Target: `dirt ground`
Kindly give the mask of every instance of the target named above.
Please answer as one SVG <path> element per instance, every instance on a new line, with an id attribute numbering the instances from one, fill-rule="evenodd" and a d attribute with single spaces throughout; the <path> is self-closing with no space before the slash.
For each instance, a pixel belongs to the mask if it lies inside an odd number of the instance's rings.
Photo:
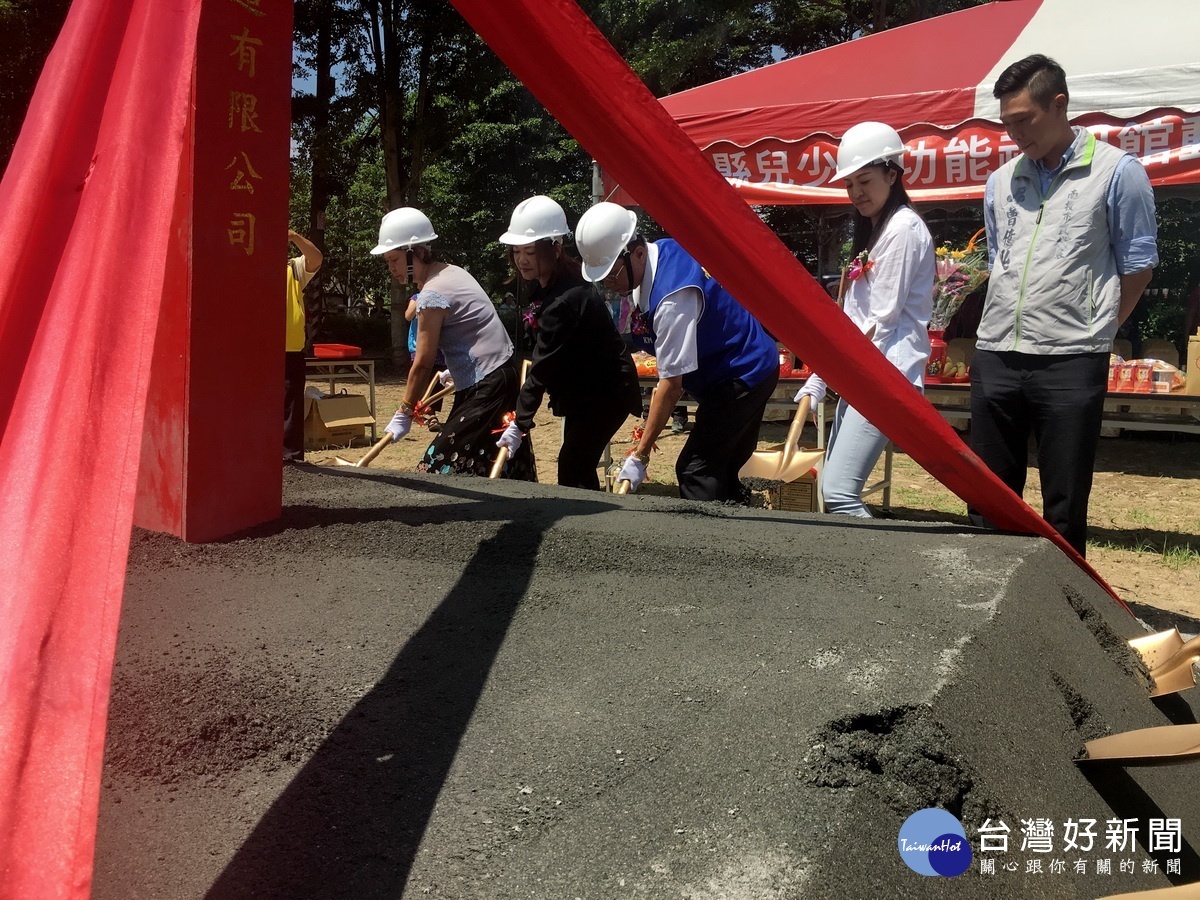
<path id="1" fill-rule="evenodd" d="M 1127 432 L 1101 440 L 1089 513 L 1089 561 L 1125 600 L 1200 619 L 1200 439 L 1191 436 L 1146 432 Z M 914 521 L 943 521 L 966 525 L 965 504 L 899 451 L 895 457 L 890 511 L 873 507 L 879 515 Z M 641 491 L 675 497 L 674 463 L 688 435 L 663 432 L 650 467 L 650 481 Z M 553 483 L 560 433 L 558 423 L 543 405 L 532 437 L 542 482 Z M 375 463 L 375 467 L 413 471 L 431 435 L 419 425 L 400 445 L 387 448 Z M 405 387 L 401 379 L 384 377 L 377 381 L 377 414 L 380 436 Z M 308 462 L 331 465 L 337 455 L 352 461 L 362 456 L 368 445 L 365 441 L 352 448 L 308 452 Z M 632 445 L 631 432 L 638 421 L 631 417 L 615 436 L 612 455 L 619 459 Z M 787 422 L 765 422 L 760 435 L 760 446 L 783 441 Z M 1025 500 L 1040 511 L 1039 474 L 1034 464 L 1030 469 Z M 882 460 L 870 483 L 883 476 Z M 816 438 L 811 424 L 804 437 Z M 354 393 L 356 385 L 338 385 Z M 328 388 L 328 383 L 313 382 L 318 387 Z M 871 500 L 881 502 L 878 493 Z"/>

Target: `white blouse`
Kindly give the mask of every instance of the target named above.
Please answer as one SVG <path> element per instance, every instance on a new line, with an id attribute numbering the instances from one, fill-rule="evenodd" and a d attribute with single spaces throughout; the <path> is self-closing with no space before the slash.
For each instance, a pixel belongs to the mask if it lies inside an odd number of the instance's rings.
<path id="1" fill-rule="evenodd" d="M 873 344 L 918 388 L 922 387 L 931 345 L 927 327 L 932 314 L 935 271 L 935 253 L 931 235 L 921 218 L 907 205 L 894 211 L 868 254 L 868 260 L 874 263 L 864 275 L 850 282 L 845 296 L 844 311 L 865 334 L 874 326 Z"/>

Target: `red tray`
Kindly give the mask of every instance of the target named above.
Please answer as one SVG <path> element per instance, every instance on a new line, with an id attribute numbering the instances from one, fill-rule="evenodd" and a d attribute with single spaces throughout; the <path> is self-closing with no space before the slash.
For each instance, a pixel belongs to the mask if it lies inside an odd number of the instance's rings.
<path id="1" fill-rule="evenodd" d="M 361 356 L 361 348 L 357 346 L 333 343 L 313 344 L 313 355 L 317 358 L 330 358 L 335 359 L 356 358 Z"/>

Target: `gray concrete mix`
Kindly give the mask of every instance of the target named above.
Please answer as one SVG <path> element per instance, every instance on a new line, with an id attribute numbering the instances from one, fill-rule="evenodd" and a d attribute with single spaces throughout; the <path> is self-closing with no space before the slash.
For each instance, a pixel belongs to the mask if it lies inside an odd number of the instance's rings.
<path id="1" fill-rule="evenodd" d="M 93 892 L 97 900 L 148 898 L 748 898 L 1091 897 L 1200 879 L 1200 860 L 1190 845 L 1200 812 L 1188 767 L 1082 770 L 1074 763 L 1084 741 L 1110 732 L 1197 720 L 1186 694 L 1152 703 L 1141 666 L 1124 643 L 1140 626 L 1052 546 L 1043 540 L 896 521 L 865 522 L 642 497 L 594 495 L 542 485 L 314 468 L 286 472 L 284 519 L 222 543 L 198 546 L 139 531 L 132 548 L 113 688 Z M 973 846 L 984 819 L 1003 819 L 1012 833 L 995 875 L 980 875 L 978 859 L 957 879 L 926 878 L 907 869 L 896 848 L 905 817 L 929 805 L 948 809 L 964 821 Z M 1149 817 L 1181 817 L 1185 844 L 1179 853 L 1105 852 L 1105 819 L 1138 817 L 1144 843 Z M 1063 821 L 1097 818 L 1098 846 L 1090 853 L 1061 853 Z M 1021 819 L 1052 819 L 1056 853 L 1021 852 Z M 1181 876 L 1163 875 L 1167 857 L 1180 858 Z M 1109 857 L 1113 875 L 1095 875 L 1094 862 Z M 1124 858 L 1138 860 L 1135 875 L 1117 871 Z M 1049 872 L 1052 857 L 1066 860 L 1066 873 Z M 1140 871 L 1153 855 L 1159 874 Z M 1035 857 L 1047 871 L 1025 873 Z"/>

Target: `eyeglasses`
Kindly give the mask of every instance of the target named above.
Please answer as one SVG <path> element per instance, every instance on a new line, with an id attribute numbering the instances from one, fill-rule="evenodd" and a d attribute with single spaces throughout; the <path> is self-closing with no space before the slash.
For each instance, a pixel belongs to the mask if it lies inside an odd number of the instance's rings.
<path id="1" fill-rule="evenodd" d="M 620 266 L 612 270 L 605 276 L 603 280 L 606 284 L 611 281 L 615 281 L 624 271 L 626 264 L 624 259 L 622 259 Z"/>
<path id="2" fill-rule="evenodd" d="M 632 277 L 632 268 L 627 268 L 630 263 L 630 254 L 626 252 L 622 254 L 620 265 L 601 280 L 605 288 L 621 296 L 627 296 L 633 292 Z M 625 278 L 620 277 L 625 274 Z"/>

